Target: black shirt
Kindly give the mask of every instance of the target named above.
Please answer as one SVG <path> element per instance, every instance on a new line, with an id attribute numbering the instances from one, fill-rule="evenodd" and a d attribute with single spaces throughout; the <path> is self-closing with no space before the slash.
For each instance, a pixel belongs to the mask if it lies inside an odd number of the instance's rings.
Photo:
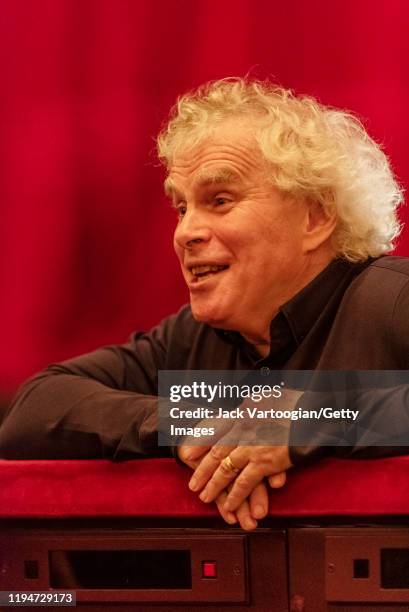
<path id="1" fill-rule="evenodd" d="M 125 459 L 143 455 L 162 456 L 171 454 L 169 448 L 157 446 L 157 392 L 158 370 L 248 370 L 267 366 L 271 369 L 370 370 L 409 370 L 409 258 L 383 257 L 357 264 L 340 259 L 335 260 L 304 289 L 282 307 L 270 325 L 271 347 L 269 355 L 263 359 L 238 333 L 218 330 L 194 320 L 189 306 L 183 307 L 178 314 L 168 317 L 148 333 L 134 333 L 128 344 L 112 346 L 51 366 L 25 383 L 12 404 L 0 430 L 0 457 L 13 459 L 47 459 L 102 458 Z M 366 416 L 367 421 L 383 419 L 386 424 L 397 418 L 405 432 L 409 431 L 407 389 L 401 389 L 392 401 Z M 338 451 L 345 456 L 375 456 L 407 452 L 404 447 L 367 448 L 358 438 L 354 446 Z M 309 448 L 291 448 L 291 457 L 294 464 L 321 453 L 312 440 Z"/>

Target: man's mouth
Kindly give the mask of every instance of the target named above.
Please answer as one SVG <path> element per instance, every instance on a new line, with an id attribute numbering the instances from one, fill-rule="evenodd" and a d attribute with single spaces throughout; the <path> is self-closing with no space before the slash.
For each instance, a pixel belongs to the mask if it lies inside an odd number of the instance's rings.
<path id="1" fill-rule="evenodd" d="M 213 276 L 225 270 L 230 266 L 227 265 L 196 265 L 198 266 L 193 266 L 189 268 L 193 276 L 195 281 L 196 281 Z"/>

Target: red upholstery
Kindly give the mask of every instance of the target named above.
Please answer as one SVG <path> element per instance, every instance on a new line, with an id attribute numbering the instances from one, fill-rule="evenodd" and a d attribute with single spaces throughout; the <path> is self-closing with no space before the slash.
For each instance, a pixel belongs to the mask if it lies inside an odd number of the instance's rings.
<path id="1" fill-rule="evenodd" d="M 0 461 L 0 516 L 4 518 L 31 517 L 105 517 L 109 516 L 132 517 L 206 517 L 218 514 L 214 505 L 204 505 L 187 487 L 190 471 L 178 465 L 171 459 L 147 459 L 114 464 L 108 460 L 70 461 Z M 287 485 L 282 489 L 271 492 L 270 516 L 293 517 L 339 515 L 355 515 L 368 516 L 409 514 L 409 456 L 386 459 L 358 461 L 340 460 L 325 460 L 308 467 L 289 472 Z"/>

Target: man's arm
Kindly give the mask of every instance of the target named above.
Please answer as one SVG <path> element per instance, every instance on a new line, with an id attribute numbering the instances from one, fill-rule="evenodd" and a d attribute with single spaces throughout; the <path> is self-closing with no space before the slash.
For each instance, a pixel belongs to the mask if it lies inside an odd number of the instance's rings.
<path id="1" fill-rule="evenodd" d="M 409 281 L 406 274 L 401 277 L 400 289 L 390 311 L 383 307 L 382 292 L 372 297 L 374 302 L 379 304 L 379 316 L 375 317 L 373 333 L 385 350 L 388 360 L 385 374 L 378 372 L 379 382 L 378 388 L 352 390 L 344 407 L 359 410 L 359 416 L 355 422 L 344 428 L 340 422 L 330 422 L 325 426 L 310 430 L 311 438 L 306 442 L 305 424 L 300 421 L 292 423 L 292 431 L 290 453 L 292 464 L 298 465 L 327 456 L 334 456 L 346 458 L 377 458 L 409 454 Z M 382 388 L 386 380 L 393 380 L 394 374 L 388 371 L 396 371 L 396 384 L 389 384 L 387 388 Z M 333 398 L 329 397 L 327 405 L 331 405 Z M 403 372 L 401 381 L 399 381 L 401 371 Z M 299 442 L 296 438 L 304 440 Z"/>
<path id="2" fill-rule="evenodd" d="M 297 465 L 326 456 L 335 456 L 345 458 L 358 458 L 367 459 L 409 454 L 409 373 L 405 372 L 404 376 L 408 381 L 407 383 L 387 388 L 357 389 L 341 394 L 342 399 L 341 403 L 358 414 L 356 421 L 347 423 L 339 420 L 310 422 L 299 421 L 292 423 L 290 442 L 290 456 L 293 464 Z M 332 396 L 328 394 L 326 405 L 337 405 L 336 393 Z M 307 403 L 314 406 L 314 393 L 311 393 Z M 385 372 L 385 377 L 392 373 Z M 378 374 L 382 378 L 382 371 Z"/>
<path id="3" fill-rule="evenodd" d="M 110 458 L 119 459 L 146 454 L 155 455 L 169 455 L 169 449 L 157 447 L 157 369 L 164 368 L 169 330 L 173 323 L 171 317 L 147 334 L 135 334 L 128 344 L 103 348 L 91 353 L 51 366 L 25 383 L 20 390 L 10 408 L 0 429 L 0 456 L 9 459 L 33 459 Z"/>

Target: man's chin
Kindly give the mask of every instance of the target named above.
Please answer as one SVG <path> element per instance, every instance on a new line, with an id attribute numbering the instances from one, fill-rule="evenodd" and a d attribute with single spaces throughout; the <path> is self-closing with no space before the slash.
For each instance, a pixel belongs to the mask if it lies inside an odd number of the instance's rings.
<path id="1" fill-rule="evenodd" d="M 199 308 L 194 306 L 194 304 L 191 304 L 191 308 L 193 317 L 196 321 L 207 324 L 213 327 L 227 329 L 225 326 L 227 323 L 226 318 L 221 316 L 221 313 L 216 310 L 218 309 L 204 308 Z"/>

